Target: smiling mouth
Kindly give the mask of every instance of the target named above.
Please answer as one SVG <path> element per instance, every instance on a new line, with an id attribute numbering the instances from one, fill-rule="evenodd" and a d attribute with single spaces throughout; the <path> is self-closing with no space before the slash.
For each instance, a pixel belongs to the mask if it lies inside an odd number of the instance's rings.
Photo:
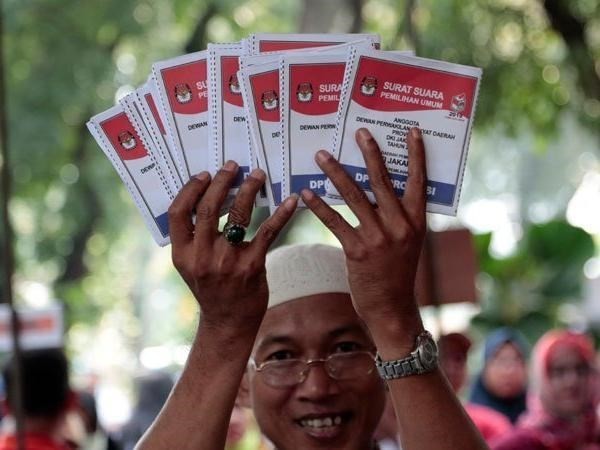
<path id="1" fill-rule="evenodd" d="M 344 426 L 351 420 L 351 413 L 335 413 L 337 414 L 308 416 L 298 420 L 296 422 L 306 433 L 315 438 L 325 438 L 330 439 L 338 436 L 342 431 Z"/>

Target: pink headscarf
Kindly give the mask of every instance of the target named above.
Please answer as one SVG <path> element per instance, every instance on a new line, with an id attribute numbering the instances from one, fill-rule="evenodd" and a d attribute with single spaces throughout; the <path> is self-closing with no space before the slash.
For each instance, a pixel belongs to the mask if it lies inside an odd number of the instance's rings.
<path id="1" fill-rule="evenodd" d="M 597 402 L 596 395 L 590 396 L 590 402 L 587 409 L 578 421 L 569 421 L 555 416 L 545 409 L 540 399 L 540 389 L 543 384 L 548 382 L 550 365 L 557 348 L 567 346 L 580 355 L 590 366 L 594 365 L 595 354 L 593 344 L 589 337 L 585 335 L 564 330 L 551 330 L 541 337 L 535 346 L 532 353 L 532 365 L 531 390 L 528 400 L 528 410 L 519 421 L 518 427 L 534 432 L 537 437 L 547 448 L 555 450 L 568 450 L 582 448 L 589 450 L 600 449 L 598 438 L 598 427 L 595 407 Z"/>

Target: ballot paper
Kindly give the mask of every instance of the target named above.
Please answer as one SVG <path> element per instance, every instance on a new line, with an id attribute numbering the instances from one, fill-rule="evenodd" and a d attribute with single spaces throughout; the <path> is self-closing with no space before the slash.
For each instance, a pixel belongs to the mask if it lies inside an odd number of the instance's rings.
<path id="1" fill-rule="evenodd" d="M 239 58 L 243 53 L 242 43 L 233 44 L 208 44 L 209 103 L 209 123 L 211 131 L 209 138 L 209 144 L 219 168 L 228 160 L 235 160 L 240 167 L 238 177 L 234 182 L 233 189 L 238 188 L 250 171 L 250 144 L 246 121 L 246 114 L 237 75 L 239 68 Z"/>
<path id="2" fill-rule="evenodd" d="M 373 200 L 365 164 L 355 139 L 355 132 L 362 127 L 367 127 L 379 144 L 395 190 L 399 197 L 403 194 L 407 177 L 408 158 L 406 135 L 411 126 L 421 128 L 426 149 L 427 169 L 427 211 L 455 216 L 457 209 L 481 75 L 481 69 L 438 61 L 359 48 L 350 51 L 340 107 L 337 115 L 336 130 L 332 146 L 334 155 L 363 190 Z M 333 186 L 328 184 L 327 198 L 344 202 Z"/>
<path id="3" fill-rule="evenodd" d="M 204 171 L 208 171 L 214 174 L 219 166 L 212 151 L 208 149 L 209 123 L 207 76 L 207 51 L 200 51 L 153 64 L 152 69 L 153 77 L 160 104 L 161 117 L 165 125 L 169 139 L 169 145 L 176 156 L 180 176 L 185 183 L 190 177 Z"/>
<path id="4" fill-rule="evenodd" d="M 157 110 L 148 85 L 146 84 L 129 94 L 119 101 L 148 151 L 154 156 L 160 168 L 161 172 L 165 175 L 166 181 L 170 189 L 170 193 L 175 196 L 182 186 L 182 181 L 176 168 L 176 163 L 165 139 L 165 130 Z"/>
<path id="5" fill-rule="evenodd" d="M 240 69 L 238 75 L 247 114 L 247 122 L 251 138 L 251 155 L 254 166 L 262 168 L 267 173 L 267 187 L 268 204 L 272 211 L 282 202 L 281 185 L 283 171 L 280 112 L 279 103 L 279 55 L 286 53 L 282 51 L 276 51 L 257 55 L 244 56 L 240 57 Z M 339 53 L 344 54 L 351 45 L 364 45 L 372 48 L 376 41 L 370 37 L 344 44 L 305 48 L 298 47 L 289 52 L 302 55 Z M 309 42 L 315 45 L 315 40 Z"/>
<path id="6" fill-rule="evenodd" d="M 380 45 L 380 38 L 379 34 L 363 33 L 329 34 L 323 33 L 301 34 L 257 33 L 252 35 L 246 40 L 247 48 L 246 54 L 256 55 L 260 53 L 271 52 L 277 52 L 285 50 L 304 49 L 328 46 L 366 39 L 373 43 L 377 49 Z"/>
<path id="7" fill-rule="evenodd" d="M 148 150 L 121 106 L 117 105 L 102 113 L 91 118 L 87 126 L 93 136 L 118 173 L 135 202 L 154 238 L 159 245 L 163 246 L 169 243 L 168 219 L 167 212 L 174 196 L 170 195 L 168 184 L 155 158 Z"/>
<path id="8" fill-rule="evenodd" d="M 282 158 L 282 198 L 286 197 L 293 193 L 299 194 L 304 188 L 310 188 L 317 195 L 327 200 L 325 187 L 326 177 L 313 159 L 318 150 L 323 149 L 331 151 L 331 145 L 335 131 L 335 125 L 342 83 L 347 59 L 346 53 L 316 55 L 288 54 L 280 56 L 280 99 Z"/>
<path id="9" fill-rule="evenodd" d="M 261 167 L 267 174 L 266 187 L 257 194 L 255 206 L 269 206 L 272 212 L 288 196 L 308 187 L 329 204 L 341 204 L 345 202 L 314 161 L 315 153 L 322 149 L 330 151 L 374 202 L 364 161 L 355 141 L 355 132 L 362 127 L 369 129 L 379 144 L 398 197 L 403 194 L 407 177 L 406 133 L 413 126 L 421 127 L 426 148 L 428 176 L 428 211 L 454 215 L 458 205 L 481 75 L 481 69 L 416 57 L 405 51 L 377 51 L 381 40 L 377 34 L 284 34 L 256 33 L 235 44 L 210 44 L 206 50 L 154 63 L 148 82 L 120 100 L 119 105 L 90 119 L 88 128 L 125 183 L 156 241 L 161 245 L 168 243 L 167 209 L 177 193 L 190 177 L 205 170 L 213 174 L 228 160 L 235 160 L 240 166 L 239 174 L 220 213 L 226 212 L 242 182 L 252 169 Z"/>
<path id="10" fill-rule="evenodd" d="M 279 91 L 279 63 L 278 56 L 264 56 L 240 58 L 240 70 L 238 76 L 247 113 L 247 121 L 251 139 L 251 158 L 255 166 L 263 169 L 267 175 L 266 190 L 269 205 L 272 211 L 281 203 L 281 186 L 282 170 L 280 130 Z"/>

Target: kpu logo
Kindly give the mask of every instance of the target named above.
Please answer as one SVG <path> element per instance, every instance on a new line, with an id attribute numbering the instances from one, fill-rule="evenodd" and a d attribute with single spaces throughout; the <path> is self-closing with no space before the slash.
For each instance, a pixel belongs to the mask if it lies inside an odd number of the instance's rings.
<path id="1" fill-rule="evenodd" d="M 303 82 L 298 85 L 297 89 L 297 93 L 296 93 L 298 101 L 301 102 L 306 103 L 311 101 L 313 97 L 313 90 L 312 86 L 310 82 Z"/>
<path id="2" fill-rule="evenodd" d="M 236 95 L 240 95 L 241 94 L 241 90 L 238 79 L 236 74 L 234 74 L 230 76 L 229 81 L 229 86 L 230 92 Z"/>
<path id="3" fill-rule="evenodd" d="M 371 76 L 366 76 L 362 79 L 361 84 L 361 93 L 366 96 L 372 96 L 375 94 L 378 84 L 378 82 L 376 78 Z"/>
<path id="4" fill-rule="evenodd" d="M 278 106 L 278 98 L 277 94 L 274 90 L 270 90 L 264 92 L 261 96 L 261 101 L 264 109 L 268 111 L 275 110 Z"/>
<path id="5" fill-rule="evenodd" d="M 189 103 L 192 99 L 192 92 L 190 86 L 186 83 L 180 83 L 175 86 L 175 95 L 177 100 L 180 104 L 184 104 Z"/>
<path id="6" fill-rule="evenodd" d="M 451 108 L 453 112 L 458 113 L 462 113 L 462 111 L 464 111 L 466 104 L 466 96 L 463 92 L 461 94 L 453 96 L 451 102 Z"/>
<path id="7" fill-rule="evenodd" d="M 133 135 L 129 131 L 126 130 L 122 131 L 118 134 L 118 140 L 120 144 L 124 149 L 128 151 L 133 150 L 136 146 L 137 144 L 135 139 Z"/>

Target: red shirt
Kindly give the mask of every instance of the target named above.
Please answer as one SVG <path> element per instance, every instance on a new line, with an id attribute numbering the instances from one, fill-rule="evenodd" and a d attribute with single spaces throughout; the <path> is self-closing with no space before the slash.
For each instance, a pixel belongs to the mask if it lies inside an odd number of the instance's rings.
<path id="1" fill-rule="evenodd" d="M 502 436 L 511 431 L 512 425 L 506 416 L 488 407 L 481 405 L 470 403 L 465 404 L 465 410 L 488 444 L 500 436 Z"/>
<path id="2" fill-rule="evenodd" d="M 25 433 L 25 446 L 26 450 L 73 450 L 64 443 L 57 441 L 46 435 L 39 434 Z M 0 450 L 16 450 L 17 448 L 16 437 L 13 435 L 2 435 L 0 438 Z"/>

